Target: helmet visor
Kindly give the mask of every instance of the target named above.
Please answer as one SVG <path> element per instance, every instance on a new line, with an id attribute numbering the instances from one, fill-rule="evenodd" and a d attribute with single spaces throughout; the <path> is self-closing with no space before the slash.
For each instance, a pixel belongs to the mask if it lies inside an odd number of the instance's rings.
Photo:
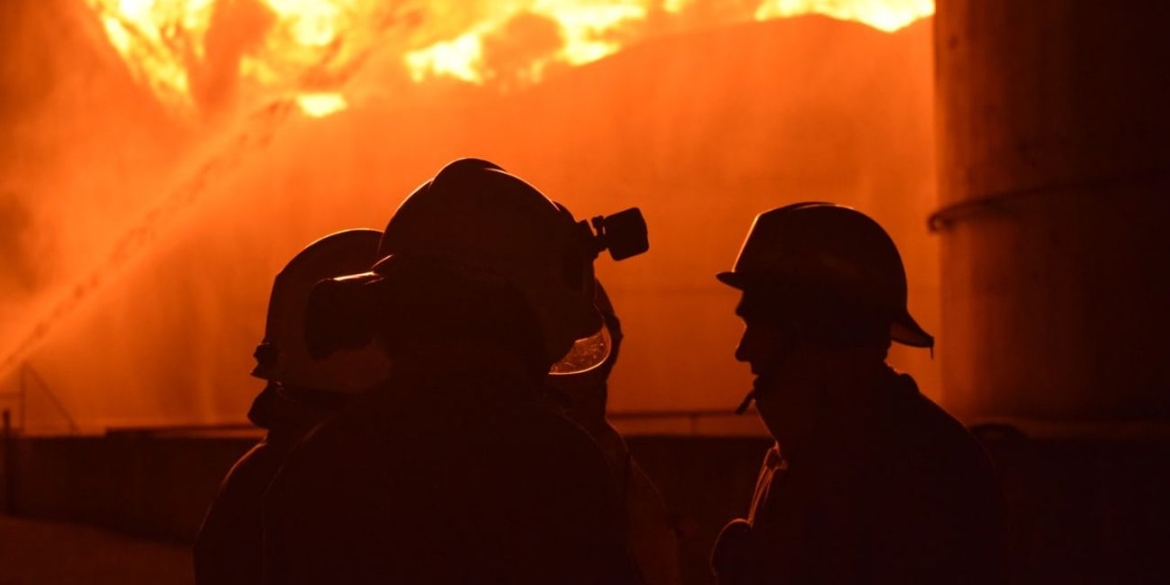
<path id="1" fill-rule="evenodd" d="M 587 337 L 576 340 L 566 355 L 550 368 L 550 375 L 571 375 L 584 373 L 594 369 L 605 363 L 612 350 L 612 340 L 608 328 L 602 324 L 595 333 Z"/>

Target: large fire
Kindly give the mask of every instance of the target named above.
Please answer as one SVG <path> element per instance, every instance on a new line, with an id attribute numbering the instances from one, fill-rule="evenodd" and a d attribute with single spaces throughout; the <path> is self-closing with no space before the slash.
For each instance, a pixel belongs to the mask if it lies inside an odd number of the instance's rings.
<path id="1" fill-rule="evenodd" d="M 604 58 L 656 33 L 675 32 L 715 24 L 816 14 L 860 22 L 884 31 L 894 31 L 934 12 L 933 0 L 592 0 L 492 0 L 436 2 L 409 0 L 86 0 L 99 17 L 106 34 L 135 77 L 177 112 L 196 112 L 230 100 L 277 96 L 294 100 L 308 116 L 326 115 L 346 108 L 346 82 L 373 52 L 395 51 L 409 79 L 417 83 L 444 77 L 505 90 L 538 82 L 556 67 L 581 65 Z"/>
<path id="2" fill-rule="evenodd" d="M 245 377 L 263 322 L 273 275 L 307 242 L 347 226 L 381 226 L 407 192 L 451 158 L 473 155 L 502 163 L 585 217 L 638 204 L 647 213 L 657 251 L 629 266 L 600 262 L 598 268 L 637 340 L 614 375 L 613 407 L 618 413 L 721 410 L 751 375 L 729 356 L 741 332 L 732 316 L 735 294 L 710 278 L 733 258 L 752 216 L 764 209 L 808 197 L 836 201 L 873 213 L 902 246 L 915 304 L 929 331 L 939 324 L 937 242 L 922 229 L 922 218 L 936 207 L 932 30 L 928 17 L 886 35 L 932 7 L 875 0 L 812 4 L 755 0 L 532 1 L 436 0 L 279 3 L 275 0 L 101 0 L 29 1 L 14 14 L 0 61 L 12 98 L 6 121 L 13 130 L 0 185 L 0 270 L 0 407 L 20 408 L 21 431 L 51 433 L 119 427 L 240 422 L 258 386 Z M 645 422 L 654 432 L 745 433 L 737 422 L 689 416 Z M 938 367 L 928 356 L 894 350 L 892 363 L 919 376 L 928 392 L 937 385 Z M 821 15 L 786 18 L 816 9 Z"/>

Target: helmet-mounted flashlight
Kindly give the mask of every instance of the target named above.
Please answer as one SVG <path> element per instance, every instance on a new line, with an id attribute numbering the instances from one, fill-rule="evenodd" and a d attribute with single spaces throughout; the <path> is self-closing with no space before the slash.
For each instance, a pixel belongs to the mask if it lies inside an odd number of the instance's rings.
<path id="1" fill-rule="evenodd" d="M 603 250 L 608 250 L 612 260 L 619 261 L 647 252 L 649 248 L 647 225 L 639 208 L 631 208 L 608 216 L 598 216 L 589 221 L 581 220 L 578 224 L 589 239 L 589 247 L 595 259 Z"/>

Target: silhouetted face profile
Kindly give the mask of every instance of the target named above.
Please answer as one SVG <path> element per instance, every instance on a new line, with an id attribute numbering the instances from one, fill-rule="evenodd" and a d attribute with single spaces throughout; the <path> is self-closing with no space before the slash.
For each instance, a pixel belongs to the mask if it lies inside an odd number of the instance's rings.
<path id="1" fill-rule="evenodd" d="M 822 398 L 815 372 L 807 367 L 815 360 L 816 350 L 800 340 L 799 332 L 743 312 L 744 302 L 736 309 L 746 326 L 735 352 L 736 359 L 749 365 L 755 378 L 751 394 L 762 419 L 772 435 L 783 443 L 800 440 L 811 431 L 811 425 Z"/>
<path id="2" fill-rule="evenodd" d="M 781 362 L 784 356 L 791 351 L 793 343 L 791 334 L 786 334 L 779 329 L 753 320 L 744 319 L 744 331 L 735 352 L 735 356 L 738 361 L 749 364 L 753 375 L 759 376 L 776 368 Z"/>

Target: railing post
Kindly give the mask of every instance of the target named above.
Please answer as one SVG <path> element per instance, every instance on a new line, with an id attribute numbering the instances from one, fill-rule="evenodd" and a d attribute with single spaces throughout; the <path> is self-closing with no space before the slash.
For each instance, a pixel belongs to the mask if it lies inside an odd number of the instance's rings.
<path id="1" fill-rule="evenodd" d="M 0 447 L 3 451 L 3 478 L 4 510 L 7 515 L 15 515 L 15 489 L 16 483 L 15 476 L 17 467 L 14 463 L 15 455 L 15 438 L 12 427 L 11 414 L 10 409 L 4 409 L 2 416 L 3 423 L 1 443 Z"/>

